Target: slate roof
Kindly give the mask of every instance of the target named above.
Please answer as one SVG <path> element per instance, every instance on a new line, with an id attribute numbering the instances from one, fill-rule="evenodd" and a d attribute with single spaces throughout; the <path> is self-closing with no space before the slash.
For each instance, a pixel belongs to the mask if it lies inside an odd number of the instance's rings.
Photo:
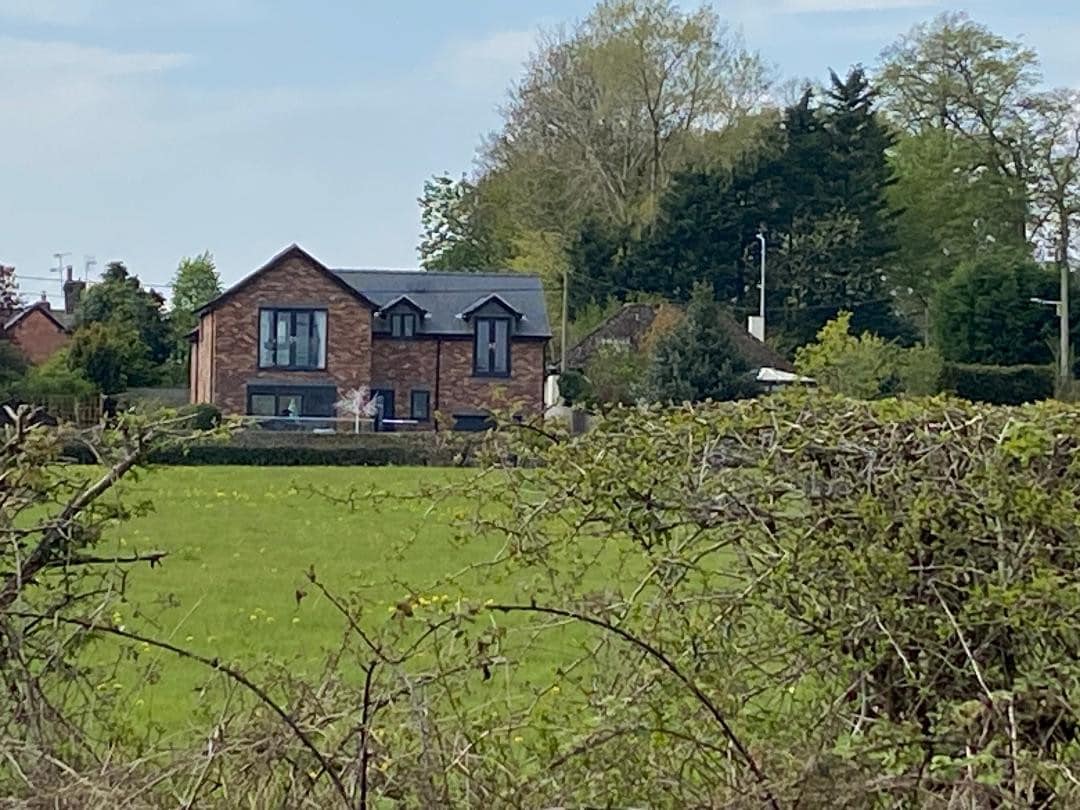
<path id="1" fill-rule="evenodd" d="M 32 312 L 40 311 L 44 314 L 58 326 L 65 331 L 70 331 L 74 322 L 74 315 L 61 311 L 56 311 L 41 302 L 37 302 L 13 313 L 8 316 L 7 320 L 3 322 L 2 327 L 5 331 L 13 327 Z"/>
<path id="2" fill-rule="evenodd" d="M 404 296 L 428 312 L 421 329 L 423 333 L 472 335 L 472 326 L 461 316 L 490 298 L 500 299 L 521 315 L 514 333 L 518 337 L 551 338 L 542 285 L 538 277 L 521 273 L 485 273 L 352 269 L 331 269 L 332 272 L 380 308 Z"/>
<path id="3" fill-rule="evenodd" d="M 512 309 L 518 318 L 514 337 L 551 338 L 551 332 L 540 277 L 521 273 L 459 272 L 334 268 L 329 268 L 298 245 L 294 244 L 285 248 L 261 267 L 199 309 L 200 314 L 213 310 L 237 292 L 255 281 L 261 273 L 290 256 L 300 256 L 312 263 L 317 269 L 377 312 L 405 297 L 426 312 L 420 331 L 425 334 L 472 336 L 473 328 L 464 317 L 471 307 L 493 297 Z"/>

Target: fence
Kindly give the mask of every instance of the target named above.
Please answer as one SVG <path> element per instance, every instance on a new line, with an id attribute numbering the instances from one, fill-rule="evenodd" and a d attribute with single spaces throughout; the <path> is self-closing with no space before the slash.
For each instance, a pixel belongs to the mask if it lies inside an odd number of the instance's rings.
<path id="1" fill-rule="evenodd" d="M 102 419 L 105 408 L 104 396 L 96 395 L 81 397 L 62 395 L 55 395 L 40 398 L 29 404 L 40 408 L 54 420 L 72 423 L 79 427 L 86 427 L 99 423 Z"/>
<path id="2" fill-rule="evenodd" d="M 412 431 L 422 426 L 418 420 L 346 416 L 342 417 L 261 416 L 245 416 L 242 421 L 245 425 L 263 430 L 276 431 L 309 432 L 319 434 L 391 432 L 399 430 Z"/>

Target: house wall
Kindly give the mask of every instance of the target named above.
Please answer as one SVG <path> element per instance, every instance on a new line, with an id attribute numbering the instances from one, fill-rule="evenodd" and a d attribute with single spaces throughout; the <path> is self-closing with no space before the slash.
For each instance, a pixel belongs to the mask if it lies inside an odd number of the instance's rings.
<path id="1" fill-rule="evenodd" d="M 443 340 L 442 346 L 440 391 L 438 410 L 446 414 L 473 413 L 487 409 L 512 409 L 534 414 L 543 413 L 544 352 L 545 341 L 537 339 L 512 339 L 510 360 L 511 376 L 506 378 L 473 377 L 473 338 Z"/>
<path id="2" fill-rule="evenodd" d="M 531 413 L 542 413 L 543 406 L 544 340 L 511 340 L 511 376 L 507 378 L 473 377 L 473 338 L 463 337 L 424 337 L 409 339 L 376 338 L 373 343 L 372 389 L 392 389 L 395 396 L 395 416 L 400 419 L 409 419 L 412 390 L 428 390 L 431 394 L 431 409 L 449 416 L 460 413 L 474 414 L 490 410 L 519 409 Z"/>
<path id="3" fill-rule="evenodd" d="M 426 390 L 430 392 L 430 406 L 433 416 L 436 409 L 436 372 L 441 340 L 434 338 L 395 339 L 379 336 L 373 342 L 371 389 L 393 389 L 395 398 L 395 418 L 410 419 L 411 395 L 412 390 Z"/>
<path id="4" fill-rule="evenodd" d="M 204 314 L 200 319 L 198 341 L 192 346 L 191 375 L 191 402 L 196 404 L 213 402 L 213 393 L 211 383 L 214 366 L 214 351 L 215 343 L 214 320 L 214 312 Z"/>
<path id="5" fill-rule="evenodd" d="M 44 362 L 69 341 L 69 335 L 65 332 L 44 313 L 37 309 L 33 309 L 8 330 L 7 336 L 14 345 L 18 346 L 30 362 L 36 365 Z"/>
<path id="6" fill-rule="evenodd" d="M 210 400 L 226 413 L 246 413 L 246 384 L 252 380 L 279 385 L 322 383 L 336 385 L 339 393 L 371 383 L 371 310 L 302 257 L 293 255 L 282 260 L 236 291 L 213 311 L 212 345 L 213 365 L 210 381 Z M 327 368 L 320 371 L 289 371 L 258 368 L 259 307 L 324 307 L 327 311 Z M 205 339 L 200 330 L 200 347 Z"/>

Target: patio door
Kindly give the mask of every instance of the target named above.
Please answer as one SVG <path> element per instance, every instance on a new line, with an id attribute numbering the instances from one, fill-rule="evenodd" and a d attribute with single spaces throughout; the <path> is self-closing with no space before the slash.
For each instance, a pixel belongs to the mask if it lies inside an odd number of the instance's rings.
<path id="1" fill-rule="evenodd" d="M 376 389 L 373 393 L 373 399 L 375 400 L 377 409 L 376 422 L 376 430 L 383 431 L 393 431 L 395 427 L 391 424 L 386 424 L 386 420 L 391 420 L 395 419 L 395 393 L 393 389 Z"/>

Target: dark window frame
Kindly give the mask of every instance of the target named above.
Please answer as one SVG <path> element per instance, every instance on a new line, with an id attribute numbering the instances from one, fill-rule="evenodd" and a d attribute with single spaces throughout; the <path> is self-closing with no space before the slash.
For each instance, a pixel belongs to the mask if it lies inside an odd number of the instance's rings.
<path id="1" fill-rule="evenodd" d="M 280 408 L 283 402 L 297 401 L 298 413 L 294 416 L 299 417 L 304 416 L 304 406 L 305 396 L 299 393 L 289 394 L 266 392 L 249 392 L 247 398 L 247 415 L 268 419 L 293 418 L 293 415 L 287 415 L 282 412 L 287 409 Z M 266 397 L 275 399 L 274 415 L 260 414 L 254 413 L 253 403 L 256 397 Z"/>
<path id="2" fill-rule="evenodd" d="M 430 421 L 431 417 L 431 392 L 426 389 L 419 389 L 410 391 L 410 418 L 415 421 L 424 422 Z M 419 410 L 417 406 L 418 397 L 422 397 L 424 406 L 422 410 L 422 414 L 418 413 Z"/>
<path id="3" fill-rule="evenodd" d="M 256 326 L 258 338 L 256 342 L 257 356 L 257 367 L 261 370 L 292 371 L 325 371 L 329 364 L 329 316 L 327 307 L 282 306 L 274 307 L 259 307 Z M 271 350 L 272 361 L 268 364 L 263 362 L 262 322 L 264 313 L 271 313 L 270 333 L 276 341 L 278 320 L 281 314 L 288 314 L 290 323 L 289 331 L 291 336 L 295 337 L 296 315 L 305 313 L 313 316 L 309 319 L 308 334 L 309 341 L 316 321 L 315 315 L 324 314 L 324 329 L 321 338 L 323 346 L 322 355 L 322 365 L 317 363 L 300 365 L 296 363 L 296 345 L 291 345 L 289 349 L 289 363 L 285 365 L 276 363 L 277 347 Z"/>
<path id="4" fill-rule="evenodd" d="M 473 376 L 488 378 L 509 378 L 512 373 L 512 332 L 511 327 L 512 319 L 507 317 L 499 317 L 485 316 L 474 318 L 473 355 Z M 498 323 L 504 323 L 506 328 L 505 371 L 494 370 L 496 366 L 497 344 L 496 331 Z M 484 349 L 488 354 L 487 369 L 481 369 L 479 361 L 481 354 L 481 332 L 485 328 L 489 329 Z"/>
<path id="5" fill-rule="evenodd" d="M 391 337 L 399 339 L 407 339 L 415 337 L 417 333 L 418 321 L 416 313 L 412 312 L 397 312 L 389 315 L 390 329 Z M 406 324 L 410 325 L 406 329 Z"/>

